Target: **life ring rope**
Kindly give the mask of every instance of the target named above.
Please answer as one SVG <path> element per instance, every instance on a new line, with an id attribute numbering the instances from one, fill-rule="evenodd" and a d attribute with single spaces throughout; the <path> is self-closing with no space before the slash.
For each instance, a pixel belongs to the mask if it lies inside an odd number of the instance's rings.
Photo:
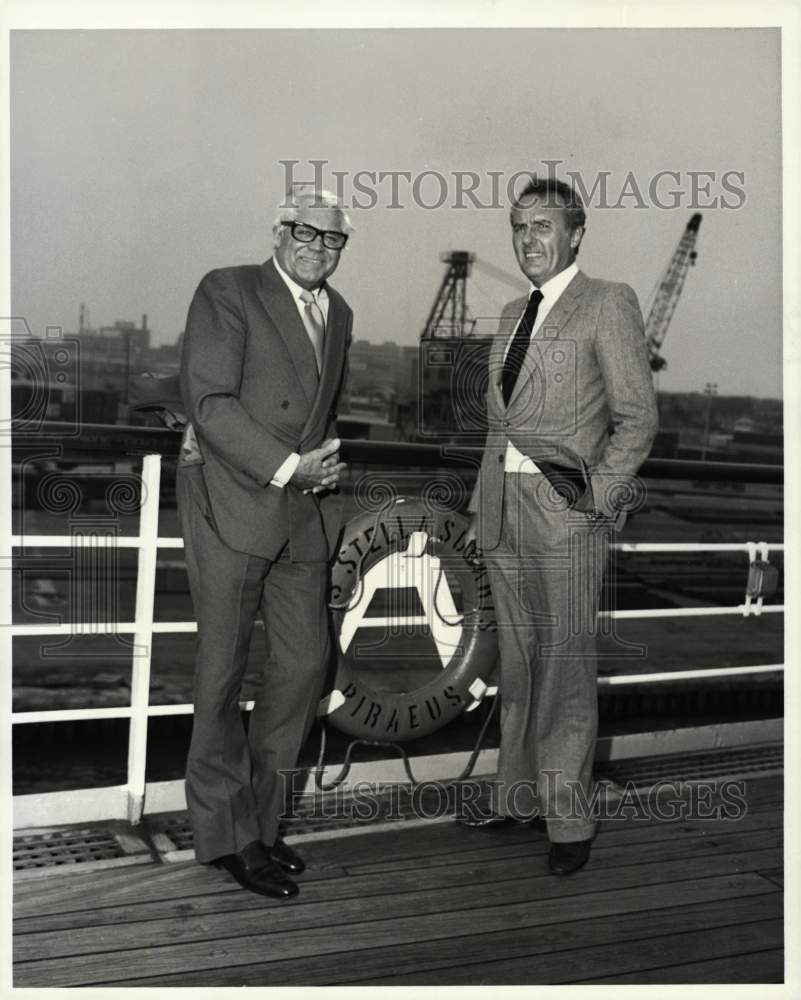
<path id="1" fill-rule="evenodd" d="M 359 745 L 390 747 L 396 749 L 401 757 L 405 772 L 412 786 L 420 784 L 414 775 L 411 764 L 405 749 L 398 743 L 355 738 L 351 740 L 347 748 L 342 766 L 337 776 L 327 783 L 323 783 L 325 753 L 327 742 L 327 727 L 325 721 L 320 719 L 321 737 L 317 763 L 314 774 L 315 787 L 322 792 L 332 791 L 345 781 L 353 765 L 351 757 L 353 750 Z M 497 697 L 493 702 L 482 725 L 467 762 L 461 773 L 452 779 L 448 779 L 448 783 L 457 784 L 467 779 L 472 773 L 482 748 L 486 732 L 497 708 L 498 700 Z"/>

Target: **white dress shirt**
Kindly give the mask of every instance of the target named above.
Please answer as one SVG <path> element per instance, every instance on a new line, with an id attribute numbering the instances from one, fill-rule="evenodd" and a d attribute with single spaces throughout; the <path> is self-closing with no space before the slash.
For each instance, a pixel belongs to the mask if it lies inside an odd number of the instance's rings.
<path id="1" fill-rule="evenodd" d="M 547 316 L 571 281 L 580 272 L 575 262 L 544 283 L 539 289 L 543 296 L 531 334 L 532 339 L 537 335 Z M 510 473 L 533 474 L 540 473 L 540 470 L 530 458 L 524 455 L 509 441 L 507 445 L 504 467 L 505 472 Z M 508 341 L 504 355 L 504 361 L 511 345 L 514 334 L 514 330 Z M 522 316 L 523 313 L 515 326 L 515 332 Z M 537 287 L 531 284 L 531 292 Z"/>
<path id="2" fill-rule="evenodd" d="M 306 305 L 301 296 L 306 289 L 296 283 L 280 266 L 277 259 L 273 256 L 273 262 L 277 271 L 287 286 L 294 300 L 305 329 L 304 317 Z M 283 488 L 290 480 L 295 472 L 301 456 L 293 451 L 276 471 L 271 481 L 271 485 Z M 311 290 L 323 317 L 324 324 L 327 325 L 329 299 L 325 286 Z"/>

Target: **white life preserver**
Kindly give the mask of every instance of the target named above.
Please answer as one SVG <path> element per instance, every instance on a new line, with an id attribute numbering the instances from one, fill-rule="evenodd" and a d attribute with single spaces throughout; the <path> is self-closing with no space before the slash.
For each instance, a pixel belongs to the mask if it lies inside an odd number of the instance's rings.
<path id="1" fill-rule="evenodd" d="M 338 665 L 332 690 L 320 703 L 319 713 L 348 735 L 374 741 L 406 741 L 430 734 L 479 703 L 497 662 L 497 630 L 491 591 L 484 565 L 466 550 L 467 519 L 455 511 L 437 511 L 421 503 L 396 500 L 386 512 L 364 514 L 348 522 L 332 572 L 330 603 L 334 613 Z M 378 689 L 360 678 L 358 633 L 368 628 L 382 646 L 382 660 L 390 662 L 397 687 L 398 674 L 407 666 L 400 651 L 394 664 L 392 642 L 414 631 L 430 636 L 441 663 L 441 670 L 421 686 L 402 692 Z M 395 589 L 417 592 L 416 609 L 422 613 L 380 617 L 367 615 L 378 591 Z M 461 610 L 457 609 L 454 591 L 460 596 Z"/>

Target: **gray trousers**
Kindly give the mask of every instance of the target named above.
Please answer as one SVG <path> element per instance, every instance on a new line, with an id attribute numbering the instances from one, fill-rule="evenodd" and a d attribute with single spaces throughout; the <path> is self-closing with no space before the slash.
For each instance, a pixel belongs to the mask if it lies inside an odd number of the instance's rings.
<path id="1" fill-rule="evenodd" d="M 546 819 L 549 839 L 556 843 L 591 838 L 596 826 L 590 807 L 593 788 L 592 771 L 597 731 L 597 699 L 596 620 L 609 541 L 609 529 L 592 525 L 582 513 L 563 510 L 559 502 L 542 502 L 547 495 L 541 476 L 506 474 L 501 543 L 497 549 L 484 553 L 498 621 L 501 687 L 501 737 L 497 783 L 493 791 L 493 810 L 520 818 L 541 815 Z"/>
<path id="2" fill-rule="evenodd" d="M 330 650 L 326 605 L 326 563 L 293 563 L 284 555 L 273 561 L 231 550 L 220 540 L 198 500 L 196 478 L 200 469 L 178 469 L 177 494 L 191 596 L 198 625 L 193 730 L 186 771 L 186 793 L 197 860 L 203 862 L 237 851 L 257 839 L 268 845 L 274 842 L 299 752 L 313 723 L 323 684 Z M 258 613 L 264 620 L 271 655 L 246 733 L 238 704 L 248 657 L 252 629 Z"/>

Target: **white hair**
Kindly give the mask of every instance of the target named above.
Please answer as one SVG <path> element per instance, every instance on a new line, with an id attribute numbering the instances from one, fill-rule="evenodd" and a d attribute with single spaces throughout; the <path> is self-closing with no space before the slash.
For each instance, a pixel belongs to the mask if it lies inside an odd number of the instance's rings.
<path id="1" fill-rule="evenodd" d="M 346 210 L 335 194 L 327 190 L 317 188 L 311 183 L 295 183 L 278 206 L 274 223 L 274 229 L 279 226 L 296 220 L 298 209 L 304 207 L 337 209 L 343 218 L 343 231 L 349 235 L 354 231 Z"/>

